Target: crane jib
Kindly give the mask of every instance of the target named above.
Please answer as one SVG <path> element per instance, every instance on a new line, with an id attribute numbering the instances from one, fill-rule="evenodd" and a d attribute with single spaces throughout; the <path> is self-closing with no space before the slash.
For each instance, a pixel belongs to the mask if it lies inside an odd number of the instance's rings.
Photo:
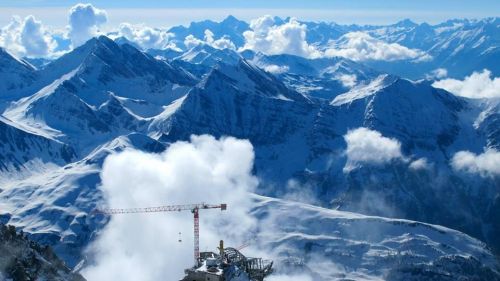
<path id="1" fill-rule="evenodd" d="M 194 255 L 195 265 L 199 265 L 198 264 L 200 260 L 199 243 L 199 209 L 221 209 L 221 211 L 227 210 L 227 204 L 212 205 L 210 204 L 201 203 L 199 204 L 173 205 L 167 206 L 150 207 L 140 208 L 115 208 L 99 209 L 95 209 L 92 213 L 108 215 L 126 214 L 141 213 L 145 213 L 168 212 L 181 211 L 190 210 L 194 215 Z"/>
<path id="2" fill-rule="evenodd" d="M 98 209 L 94 210 L 94 213 L 98 213 L 110 215 L 120 214 L 137 213 L 167 212 L 180 211 L 188 210 L 192 211 L 195 209 L 221 209 L 221 211 L 227 210 L 227 204 L 214 205 L 201 203 L 201 204 L 174 205 L 166 206 L 149 207 L 141 208 L 114 208 Z"/>

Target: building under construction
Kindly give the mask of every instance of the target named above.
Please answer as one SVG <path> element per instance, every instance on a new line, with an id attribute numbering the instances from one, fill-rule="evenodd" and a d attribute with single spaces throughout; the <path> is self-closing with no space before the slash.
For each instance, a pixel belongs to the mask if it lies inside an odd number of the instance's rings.
<path id="1" fill-rule="evenodd" d="M 272 272 L 273 261 L 265 260 L 258 258 L 245 257 L 239 250 L 229 247 L 225 249 L 223 243 L 221 240 L 218 253 L 212 252 L 201 252 L 198 263 L 194 267 L 185 270 L 186 276 L 180 281 L 261 281 Z"/>
<path id="2" fill-rule="evenodd" d="M 238 250 L 234 248 L 224 248 L 223 241 L 221 240 L 218 253 L 212 252 L 199 252 L 199 238 L 200 234 L 199 215 L 200 210 L 214 209 L 227 210 L 227 204 L 221 204 L 215 205 L 203 203 L 198 204 L 178 205 L 168 205 L 164 206 L 140 208 L 100 209 L 93 210 L 95 214 L 113 215 L 168 212 L 191 211 L 193 214 L 194 252 L 194 267 L 185 270 L 186 276 L 180 281 L 262 281 L 267 276 L 272 273 L 272 268 L 273 262 L 259 258 L 254 258 L 246 257 Z"/>

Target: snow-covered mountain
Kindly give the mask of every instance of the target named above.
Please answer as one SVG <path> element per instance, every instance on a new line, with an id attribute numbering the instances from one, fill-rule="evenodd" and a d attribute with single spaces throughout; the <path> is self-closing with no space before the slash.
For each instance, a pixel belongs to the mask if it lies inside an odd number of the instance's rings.
<path id="1" fill-rule="evenodd" d="M 2 93 L 0 96 L 0 101 L 14 97 L 25 88 L 26 88 L 33 84 L 37 76 L 35 72 L 35 67 L 30 64 L 26 61 L 15 57 L 8 52 L 4 49 L 0 47 L 0 92 Z"/>
<path id="2" fill-rule="evenodd" d="M 175 42 L 176 46 L 185 48 L 184 40 L 187 36 L 192 35 L 196 38 L 201 39 L 205 39 L 205 30 L 210 30 L 213 34 L 214 38 L 220 38 L 226 36 L 234 43 L 236 47 L 242 47 L 244 44 L 243 32 L 249 30 L 249 24 L 230 15 L 220 22 L 216 22 L 211 20 L 206 20 L 198 22 L 192 22 L 188 27 L 182 26 L 174 26 L 167 31 L 175 36 L 173 42 Z"/>
<path id="3" fill-rule="evenodd" d="M 460 275 L 498 278 L 497 264 L 488 248 L 476 239 L 486 242 L 497 254 L 500 249 L 499 177 L 462 176 L 451 167 L 450 160 L 457 152 L 465 150 L 480 154 L 486 148 L 497 149 L 500 143 L 498 126 L 500 110 L 497 101 L 466 99 L 432 87 L 428 81 L 416 82 L 387 74 L 348 59 L 307 59 L 290 55 L 269 56 L 258 53 L 221 50 L 202 44 L 177 54 L 163 56 L 157 51 L 142 52 L 124 41 L 119 44 L 101 35 L 40 69 L 34 67 L 5 53 L 0 71 L 15 75 L 21 86 L 0 93 L 2 100 L 0 127 L 0 219 L 21 228 L 35 240 L 50 245 L 71 265 L 78 264 L 83 249 L 106 222 L 92 220 L 88 214 L 102 201 L 99 173 L 106 155 L 130 148 L 151 152 L 161 152 L 173 141 L 186 140 L 193 134 L 209 134 L 216 137 L 231 136 L 250 140 L 255 150 L 255 173 L 262 182 L 256 192 L 263 195 L 309 202 L 335 211 L 274 199 L 257 199 L 254 215 L 265 222 L 268 208 L 283 213 L 283 222 L 279 222 L 271 240 L 279 255 L 320 252 L 318 246 L 330 261 L 343 264 L 346 268 L 336 278 L 357 278 L 357 274 L 399 280 L 413 272 L 419 277 L 427 273 L 442 274 L 454 279 Z M 349 164 L 345 135 L 361 126 L 400 143 L 400 155 L 382 164 L 361 163 L 346 169 Z M 365 229 L 380 228 L 380 236 L 372 237 Z M 333 278 L 332 273 L 317 271 L 317 275 L 326 280 Z M 417 160 L 428 165 L 423 169 L 414 169 L 412 165 Z M 178 29 L 186 33 L 205 29 L 194 24 L 191 30 Z M 351 225 L 360 232 L 348 234 L 345 225 Z M 403 22 L 399 28 L 416 28 L 414 24 Z M 241 31 L 238 24 L 229 24 L 234 32 Z M 471 269 L 467 272 L 453 270 L 464 266 Z M 297 215 L 286 215 L 287 210 L 297 210 Z M 378 217 L 348 213 L 343 211 L 357 212 Z M 439 224 L 456 230 L 426 224 Z M 291 226 L 292 217 L 300 220 Z"/>
<path id="4" fill-rule="evenodd" d="M 405 220 L 390 219 L 325 209 L 309 205 L 262 197 L 255 197 L 255 206 L 252 213 L 259 218 L 262 226 L 255 241 L 264 249 L 275 249 L 273 254 L 277 262 L 277 274 L 281 273 L 293 279 L 294 275 L 310 276 L 312 280 L 464 280 L 498 280 L 500 276 L 497 270 L 498 262 L 489 252 L 483 243 L 459 232 L 444 227 Z"/>
<path id="5" fill-rule="evenodd" d="M 177 68 L 164 61 L 157 60 L 127 44 L 121 46 L 106 37 L 102 36 L 91 40 L 82 46 L 54 61 L 36 73 L 40 78 L 33 83 L 39 85 L 34 94 L 21 98 L 8 106 L 3 115 L 19 124 L 41 134 L 70 144 L 79 150 L 87 152 L 104 141 L 109 140 L 126 133 L 138 131 L 145 125 L 144 119 L 163 112 L 163 107 L 185 94 L 196 81 L 195 77 L 181 68 Z"/>
<path id="6" fill-rule="evenodd" d="M 185 140 L 192 134 L 229 135 L 248 139 L 256 146 L 256 173 L 262 178 L 283 187 L 290 178 L 298 178 L 322 204 L 358 211 L 388 216 L 398 216 L 443 224 L 466 231 L 486 240 L 497 240 L 489 230 L 493 223 L 490 216 L 498 190 L 495 179 L 477 179 L 486 186 L 480 194 L 472 184 L 456 177 L 449 164 L 449 159 L 457 152 L 465 149 L 479 153 L 487 143 L 486 136 L 474 127 L 474 122 L 480 111 L 473 103 L 444 91 L 433 88 L 426 82 L 417 83 L 391 76 L 382 76 L 370 84 L 338 96 L 329 104 L 293 98 L 288 94 L 281 98 L 274 96 L 250 94 L 244 92 L 245 85 L 225 78 L 234 73 L 222 75 L 223 69 L 213 73 L 184 99 L 175 111 L 165 119 L 156 119 L 150 129 L 161 134 L 160 140 Z M 344 169 L 346 163 L 344 135 L 350 130 L 359 127 L 370 128 L 401 142 L 402 152 L 409 158 L 382 167 L 365 165 L 346 173 Z M 436 168 L 428 171 L 413 171 L 407 161 L 427 158 Z M 427 209 L 445 199 L 451 185 L 461 192 L 437 207 L 439 215 L 428 213 Z M 385 204 L 370 204 L 373 208 L 366 207 L 365 189 L 375 202 L 386 202 L 391 205 L 391 212 L 385 210 Z M 287 193 L 285 187 L 268 190 L 266 194 L 274 196 Z M 439 182 L 428 180 L 437 174 L 441 177 Z M 457 212 L 452 206 L 458 206 L 466 212 Z M 380 191 L 381 185 L 389 188 Z M 425 192 L 437 189 L 432 193 Z"/>
<path id="7" fill-rule="evenodd" d="M 338 95 L 346 92 L 356 85 L 368 84 L 372 80 L 376 78 L 380 73 L 366 66 L 347 59 L 338 57 L 328 58 L 309 59 L 297 56 L 283 54 L 283 55 L 266 56 L 261 53 L 255 54 L 250 54 L 247 52 L 245 58 L 261 68 L 274 74 L 289 87 L 300 93 L 317 98 L 331 100 Z"/>
<path id="8" fill-rule="evenodd" d="M 92 39 L 85 44 L 48 65 L 42 71 L 43 80 L 52 81 L 72 72 L 72 76 L 67 78 L 73 85 L 78 96 L 91 105 L 98 106 L 105 102 L 109 98 L 107 92 L 111 92 L 117 96 L 125 98 L 132 104 L 140 104 L 145 102 L 160 106 L 166 104 L 182 94 L 182 86 L 192 85 L 196 82 L 190 74 L 180 69 L 175 68 L 164 61 L 159 61 L 127 44 L 119 45 L 104 36 Z M 138 115 L 148 115 L 148 114 L 137 109 Z M 87 93 L 89 88 L 93 93 Z M 94 92 L 100 91 L 101 95 Z"/>
<path id="9" fill-rule="evenodd" d="M 65 144 L 59 141 L 55 140 L 39 135 L 35 132 L 30 132 L 29 129 L 23 128 L 4 117 L 0 116 L 0 171 L 18 171 L 24 166 L 31 165 L 36 166 L 40 162 L 45 163 L 64 164 L 76 159 L 75 152 L 72 147 Z"/>
<path id="10" fill-rule="evenodd" d="M 308 28 L 307 39 L 309 43 L 321 46 L 327 46 L 343 39 L 342 36 L 350 32 L 364 32 L 377 39 L 390 43 L 397 43 L 408 48 L 422 50 L 433 58 L 427 61 L 413 63 L 406 61 L 395 62 L 379 61 L 368 61 L 367 64 L 379 70 L 412 79 L 421 78 L 434 69 L 441 68 L 447 69 L 449 77 L 463 77 L 481 69 L 490 69 L 496 77 L 500 75 L 500 70 L 495 62 L 499 60 L 500 51 L 498 47 L 499 37 L 500 18 L 487 18 L 479 20 L 451 20 L 435 25 L 430 25 L 426 23 L 417 24 L 407 19 L 391 25 L 383 26 L 364 26 L 352 25 L 348 26 L 331 23 L 325 23 L 305 22 Z"/>
<path id="11" fill-rule="evenodd" d="M 388 43 L 396 43 L 409 49 L 421 51 L 428 55 L 428 59 L 420 61 L 406 59 L 398 61 L 372 60 L 364 61 L 368 65 L 377 70 L 412 79 L 421 79 L 437 68 L 447 69 L 449 77 L 461 78 L 475 71 L 486 69 L 490 69 L 494 76 L 500 76 L 500 70 L 497 61 L 499 60 L 500 50 L 498 46 L 499 38 L 499 23 L 500 19 L 496 17 L 477 20 L 456 19 L 433 25 L 426 23 L 417 24 L 408 19 L 389 25 L 344 25 L 331 22 L 299 22 L 306 26 L 306 42 L 322 50 L 328 49 L 347 39 L 344 35 L 354 32 L 363 32 L 378 40 Z M 245 42 L 243 32 L 250 29 L 250 25 L 231 16 L 230 16 L 221 22 L 208 21 L 194 22 L 187 27 L 181 26 L 173 27 L 167 31 L 175 36 L 172 41 L 180 48 L 187 50 L 184 41 L 187 36 L 192 35 L 199 39 L 204 39 L 206 29 L 214 33 L 214 38 L 220 38 L 226 35 L 234 44 L 236 48 L 243 47 Z M 275 25 L 280 25 L 289 21 L 289 18 L 283 19 L 274 16 L 273 20 Z"/>

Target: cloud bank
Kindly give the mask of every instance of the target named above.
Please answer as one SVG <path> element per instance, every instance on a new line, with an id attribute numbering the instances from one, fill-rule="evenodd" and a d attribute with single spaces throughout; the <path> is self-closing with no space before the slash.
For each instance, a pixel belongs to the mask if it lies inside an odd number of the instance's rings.
<path id="1" fill-rule="evenodd" d="M 118 35 L 124 37 L 128 40 L 136 44 L 140 47 L 144 49 L 164 49 L 168 48 L 177 49 L 177 47 L 169 41 L 174 35 L 163 30 L 161 30 L 142 25 L 133 25 L 129 23 L 123 23 L 119 25 Z"/>
<path id="2" fill-rule="evenodd" d="M 287 22 L 278 26 L 272 16 L 267 15 L 251 21 L 250 26 L 251 30 L 244 32 L 245 44 L 242 49 L 249 49 L 257 52 L 261 52 L 269 55 L 280 54 L 288 54 L 312 58 L 321 56 L 321 54 L 314 46 L 310 45 L 306 42 L 306 33 L 307 29 L 306 25 L 299 23 L 296 19 L 292 18 Z"/>
<path id="3" fill-rule="evenodd" d="M 245 44 L 242 49 L 248 49 L 270 55 L 281 54 L 290 54 L 308 58 L 329 57 L 344 57 L 356 61 L 377 60 L 389 61 L 404 60 L 423 61 L 431 59 L 429 55 L 420 50 L 408 48 L 396 43 L 388 43 L 375 38 L 364 32 L 351 32 L 342 36 L 322 52 L 306 41 L 307 26 L 292 18 L 287 22 L 280 25 L 276 23 L 275 19 L 269 15 L 252 20 L 250 24 L 251 30 L 244 32 Z"/>
<path id="4" fill-rule="evenodd" d="M 72 7 L 69 11 L 69 37 L 71 40 L 73 47 L 76 47 L 82 44 L 99 33 L 99 26 L 107 22 L 107 13 L 103 10 L 95 8 L 92 4 L 85 4 L 79 3 Z"/>
<path id="5" fill-rule="evenodd" d="M 478 174 L 484 177 L 489 177 L 500 176 L 500 152 L 494 149 L 489 149 L 484 152 L 480 154 L 476 154 L 468 151 L 461 151 L 456 153 L 451 160 L 451 164 L 454 169 L 458 171 L 462 171 L 474 174 Z"/>
<path id="6" fill-rule="evenodd" d="M 11 19 L 11 22 L 0 31 L 0 46 L 5 48 L 10 52 L 19 57 L 25 56 L 32 57 L 44 57 L 50 55 L 57 45 L 41 22 L 31 15 L 23 19 L 19 17 L 15 16 Z"/>
<path id="7" fill-rule="evenodd" d="M 500 77 L 491 78 L 491 74 L 492 75 L 491 71 L 485 69 L 481 72 L 475 72 L 468 76 L 464 80 L 450 79 L 446 79 L 434 82 L 433 85 L 435 87 L 444 89 L 456 95 L 465 97 L 470 98 L 495 98 L 500 97 Z"/>
<path id="8" fill-rule="evenodd" d="M 244 235 L 250 233 L 256 222 L 248 214 L 251 203 L 248 195 L 257 185 L 257 179 L 251 174 L 254 157 L 253 146 L 247 141 L 229 137 L 218 140 L 210 136 L 192 136 L 190 142 L 175 142 L 162 154 L 148 154 L 143 152 L 132 150 L 109 156 L 105 161 L 101 175 L 102 181 L 101 187 L 108 205 L 112 207 L 139 207 L 206 202 L 214 204 L 228 203 L 228 210 L 222 213 L 218 210 L 200 210 L 200 250 L 214 250 L 220 239 L 224 239 L 228 245 L 236 246 L 249 238 Z M 183 269 L 193 265 L 193 219 L 190 211 L 171 213 L 117 215 L 112 217 L 98 239 L 91 247 L 91 253 L 95 255 L 96 263 L 83 270 L 83 275 L 89 280 L 141 280 L 145 281 L 162 280 L 167 276 L 173 280 L 179 280 L 183 275 Z M 182 242 L 178 242 L 180 231 Z"/>
<path id="9" fill-rule="evenodd" d="M 403 156 L 401 152 L 401 144 L 398 140 L 382 136 L 380 132 L 364 128 L 356 128 L 358 129 L 351 130 L 344 136 L 347 146 L 346 150 L 347 162 L 343 170 L 347 172 L 364 163 L 371 164 L 382 164 L 387 163 L 395 159 L 403 159 Z"/>
<path id="10" fill-rule="evenodd" d="M 427 79 L 442 79 L 447 77 L 448 76 L 448 72 L 447 69 L 443 68 L 438 68 L 432 71 L 428 74 L 426 76 Z"/>
<path id="11" fill-rule="evenodd" d="M 395 43 L 390 44 L 372 37 L 366 33 L 360 32 L 353 32 L 346 34 L 332 43 L 330 47 L 320 50 L 306 41 L 307 26 L 292 18 L 285 22 L 275 20 L 272 16 L 267 15 L 250 21 L 250 30 L 243 32 L 245 43 L 241 50 L 247 49 L 271 55 L 280 54 L 288 54 L 311 58 L 338 56 L 360 61 L 369 60 L 384 60 L 389 61 L 405 59 L 409 59 L 417 61 L 431 58 L 420 50 L 410 49 Z M 19 56 L 31 56 L 36 57 L 53 55 L 54 50 L 61 51 L 66 51 L 79 46 L 91 38 L 100 34 L 100 27 L 108 22 L 107 11 L 95 7 L 91 4 L 85 4 L 79 3 L 69 9 L 68 27 L 64 34 L 64 39 L 68 38 L 72 45 L 58 50 L 56 42 L 60 35 L 49 34 L 42 24 L 30 15 L 23 21 L 17 17 L 13 19 L 11 23 L 2 29 L 2 33 L 0 37 L 0 46 L 4 46 L 11 52 Z M 173 35 L 164 30 L 141 25 L 135 25 L 128 23 L 123 23 L 109 35 L 113 37 L 123 36 L 143 49 L 164 49 L 169 48 L 178 50 L 177 46 L 171 41 Z M 199 39 L 190 34 L 184 38 L 184 44 L 188 49 L 200 44 L 206 44 L 218 49 L 230 49 L 237 50 L 235 44 L 226 36 L 216 39 L 212 31 L 208 29 L 204 31 L 204 38 Z M 349 86 L 352 82 L 345 80 Z"/>
<path id="12" fill-rule="evenodd" d="M 413 49 L 408 48 L 396 43 L 388 43 L 378 39 L 374 38 L 367 33 L 358 31 L 348 33 L 339 38 L 331 47 L 325 50 L 325 56 L 330 57 L 344 57 L 355 61 L 378 60 L 388 61 L 405 60 L 413 60 L 420 61 L 429 60 L 431 57 L 421 50 Z"/>
<path id="13" fill-rule="evenodd" d="M 226 36 L 224 36 L 218 39 L 214 39 L 214 35 L 213 32 L 208 29 L 207 28 L 204 32 L 204 40 L 199 39 L 197 38 L 193 35 L 192 34 L 185 37 L 184 44 L 188 50 L 198 45 L 202 44 L 206 44 L 214 48 L 219 49 L 230 49 L 235 50 L 236 48 L 233 42 Z"/>

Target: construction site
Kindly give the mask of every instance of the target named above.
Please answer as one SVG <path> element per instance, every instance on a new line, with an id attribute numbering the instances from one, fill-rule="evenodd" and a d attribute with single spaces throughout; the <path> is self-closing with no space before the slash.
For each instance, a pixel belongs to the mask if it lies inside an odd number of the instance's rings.
<path id="1" fill-rule="evenodd" d="M 265 260 L 258 258 L 245 257 L 239 250 L 230 247 L 224 248 L 222 239 L 218 248 L 219 252 L 201 252 L 198 264 L 193 267 L 185 270 L 186 276 L 180 281 L 243 281 L 245 280 L 260 281 L 264 280 L 264 278 L 272 273 L 273 261 Z"/>
<path id="2" fill-rule="evenodd" d="M 194 265 L 184 270 L 185 276 L 179 281 L 262 281 L 273 272 L 273 261 L 267 260 L 261 258 L 247 257 L 239 251 L 247 245 L 235 248 L 231 247 L 224 247 L 224 243 L 221 239 L 216 252 L 200 252 L 200 247 L 199 243 L 200 231 L 199 216 L 200 210 L 214 209 L 227 210 L 227 204 L 222 204 L 214 205 L 201 203 L 199 204 L 177 205 L 141 208 L 105 209 L 96 209 L 95 213 L 109 216 L 114 215 L 145 213 L 192 211 L 193 216 L 194 252 Z"/>

